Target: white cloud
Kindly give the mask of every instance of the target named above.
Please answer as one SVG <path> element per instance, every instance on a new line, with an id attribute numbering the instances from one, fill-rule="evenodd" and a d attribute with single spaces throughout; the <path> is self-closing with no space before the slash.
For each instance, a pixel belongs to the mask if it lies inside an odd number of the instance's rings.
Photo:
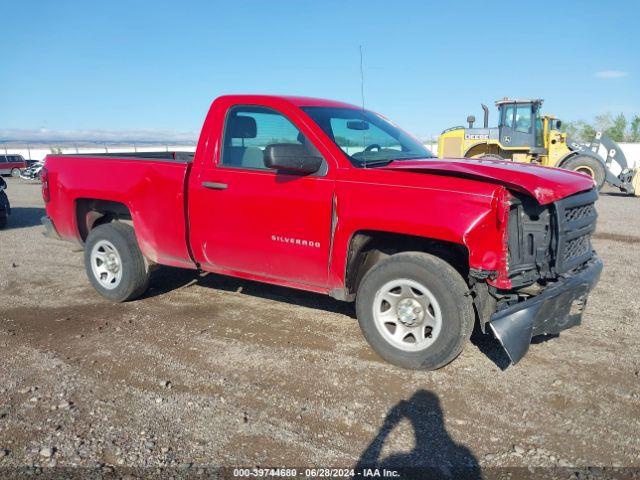
<path id="1" fill-rule="evenodd" d="M 595 73 L 594 76 L 598 78 L 609 79 L 621 78 L 626 77 L 628 76 L 628 72 L 624 71 L 616 70 L 603 70 Z"/>
<path id="2" fill-rule="evenodd" d="M 17 141 L 28 142 L 53 142 L 57 141 L 62 142 L 143 142 L 187 142 L 192 143 L 196 141 L 199 133 L 156 130 L 134 130 L 122 131 L 100 130 L 50 130 L 42 128 L 37 130 L 17 129 L 0 129 L 0 140 L 7 142 Z"/>

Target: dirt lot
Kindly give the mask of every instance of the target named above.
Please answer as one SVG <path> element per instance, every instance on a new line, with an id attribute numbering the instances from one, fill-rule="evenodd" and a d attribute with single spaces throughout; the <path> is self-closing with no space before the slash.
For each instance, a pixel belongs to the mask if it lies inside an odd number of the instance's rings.
<path id="1" fill-rule="evenodd" d="M 444 477 L 455 476 L 460 465 L 472 472 L 500 472 L 493 467 L 567 467 L 563 479 L 584 466 L 617 467 L 640 466 L 640 289 L 640 199 L 604 194 L 598 202 L 600 218 L 594 245 L 606 264 L 601 281 L 590 300 L 583 325 L 550 340 L 535 343 L 519 365 L 502 370 L 507 360 L 494 340 L 477 334 L 457 361 L 436 372 L 405 371 L 385 363 L 370 350 L 359 331 L 352 306 L 318 295 L 217 276 L 170 269 L 155 271 L 151 290 L 143 300 L 113 305 L 94 292 L 85 276 L 81 254 L 66 243 L 43 238 L 39 221 L 44 211 L 37 184 L 8 178 L 8 193 L 14 209 L 9 228 L 0 235 L 0 467 L 84 466 L 108 471 L 123 466 L 162 468 L 197 474 L 211 465 L 260 466 L 354 466 L 358 464 L 432 466 Z"/>

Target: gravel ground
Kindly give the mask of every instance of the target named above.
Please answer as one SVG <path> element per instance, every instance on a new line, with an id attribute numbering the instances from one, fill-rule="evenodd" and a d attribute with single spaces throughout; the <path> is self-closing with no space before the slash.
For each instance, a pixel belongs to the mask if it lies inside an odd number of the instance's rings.
<path id="1" fill-rule="evenodd" d="M 506 357 L 493 339 L 476 333 L 459 359 L 437 372 L 406 371 L 387 364 L 369 349 L 359 330 L 352 306 L 318 295 L 224 277 L 166 268 L 156 270 L 149 293 L 143 299 L 125 304 L 110 304 L 91 288 L 83 270 L 82 254 L 67 243 L 43 238 L 39 221 L 44 211 L 37 184 L 8 178 L 8 193 L 14 209 L 8 229 L 0 232 L 0 477 L 18 467 L 52 473 L 47 467 L 88 467 L 108 475 L 112 468 L 136 467 L 146 474 L 171 471 L 177 475 L 206 474 L 210 466 L 324 466 L 351 467 L 362 465 L 435 467 L 440 477 L 454 477 L 461 466 L 471 476 L 499 474 L 510 466 L 523 477 L 529 472 L 552 472 L 537 467 L 560 467 L 561 479 L 616 473 L 610 468 L 640 467 L 640 355 L 638 330 L 640 263 L 640 199 L 604 193 L 598 203 L 599 226 L 593 243 L 606 264 L 600 283 L 591 296 L 583 324 L 554 338 L 534 343 L 526 357 L 515 367 L 505 368 Z"/>

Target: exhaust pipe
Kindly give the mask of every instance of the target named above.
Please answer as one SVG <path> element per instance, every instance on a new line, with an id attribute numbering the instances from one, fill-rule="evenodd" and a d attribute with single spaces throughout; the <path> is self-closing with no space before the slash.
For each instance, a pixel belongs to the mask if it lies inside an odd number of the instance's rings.
<path id="1" fill-rule="evenodd" d="M 489 112 L 489 110 L 487 106 L 483 104 L 481 104 L 482 108 L 484 112 L 484 124 L 483 126 L 485 129 L 488 128 Z"/>
<path id="2" fill-rule="evenodd" d="M 475 117 L 473 115 L 469 115 L 467 118 L 467 121 L 469 125 L 469 129 L 472 129 L 475 121 Z"/>

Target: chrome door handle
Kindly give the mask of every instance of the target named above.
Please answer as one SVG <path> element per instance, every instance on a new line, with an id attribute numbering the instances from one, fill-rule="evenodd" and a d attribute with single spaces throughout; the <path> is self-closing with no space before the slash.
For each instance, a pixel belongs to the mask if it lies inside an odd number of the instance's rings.
<path id="1" fill-rule="evenodd" d="M 202 186 L 206 188 L 218 190 L 223 190 L 228 188 L 228 186 L 226 183 L 210 182 L 202 182 Z"/>

